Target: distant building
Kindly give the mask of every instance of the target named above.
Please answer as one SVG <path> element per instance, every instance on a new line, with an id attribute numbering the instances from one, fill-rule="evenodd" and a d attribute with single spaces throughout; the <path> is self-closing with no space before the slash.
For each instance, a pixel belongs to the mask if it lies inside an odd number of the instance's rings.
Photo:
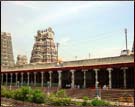
<path id="1" fill-rule="evenodd" d="M 131 51 L 129 50 L 122 50 L 121 52 L 121 56 L 126 55 L 130 55 L 131 53 Z"/>
<path id="2" fill-rule="evenodd" d="M 26 56 L 24 55 L 20 56 L 22 55 L 18 55 L 17 58 L 17 62 L 16 63 L 17 65 L 21 65 L 28 64 L 28 61 Z"/>
<path id="3" fill-rule="evenodd" d="M 42 30 L 37 31 L 37 35 L 35 37 L 35 41 L 31 55 L 30 63 L 43 63 L 41 62 L 47 63 L 56 62 L 57 60 L 57 53 L 54 41 L 54 30 L 53 32 L 52 28 L 49 27 L 48 29 Z"/>
<path id="4" fill-rule="evenodd" d="M 14 65 L 13 50 L 12 45 L 11 34 L 6 32 L 1 32 L 1 65 L 4 66 L 13 66 Z"/>

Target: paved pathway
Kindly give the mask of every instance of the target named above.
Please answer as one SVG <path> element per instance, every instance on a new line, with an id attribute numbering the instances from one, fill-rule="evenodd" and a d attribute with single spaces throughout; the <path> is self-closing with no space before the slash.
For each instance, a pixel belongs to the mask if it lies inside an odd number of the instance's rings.
<path id="1" fill-rule="evenodd" d="M 134 103 L 121 102 L 108 101 L 113 105 L 124 106 L 134 106 Z M 83 99 L 79 99 L 73 98 L 72 101 L 76 101 L 83 102 Z M 89 101 L 91 101 L 90 99 Z M 107 101 L 106 99 L 105 101 Z"/>

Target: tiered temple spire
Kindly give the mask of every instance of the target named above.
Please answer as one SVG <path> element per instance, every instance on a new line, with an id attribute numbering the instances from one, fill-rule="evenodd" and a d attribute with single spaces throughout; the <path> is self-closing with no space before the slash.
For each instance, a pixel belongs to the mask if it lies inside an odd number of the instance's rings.
<path id="1" fill-rule="evenodd" d="M 13 53 L 12 42 L 11 33 L 3 32 L 1 32 L 1 65 L 4 66 L 14 66 L 14 58 Z"/>
<path id="2" fill-rule="evenodd" d="M 48 29 L 42 30 L 37 31 L 37 35 L 35 37 L 35 41 L 32 52 L 31 57 L 30 63 L 44 62 L 47 63 L 55 62 L 57 61 L 56 56 L 57 58 L 57 54 L 55 45 L 54 40 L 54 32 L 50 26 Z"/>

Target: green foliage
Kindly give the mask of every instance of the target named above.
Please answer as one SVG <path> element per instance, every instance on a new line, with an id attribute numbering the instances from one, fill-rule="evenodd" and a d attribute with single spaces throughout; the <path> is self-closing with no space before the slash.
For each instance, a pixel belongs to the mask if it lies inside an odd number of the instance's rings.
<path id="1" fill-rule="evenodd" d="M 37 89 L 32 90 L 30 87 L 21 87 L 21 88 L 16 90 L 14 96 L 14 97 L 16 100 L 27 101 L 37 103 L 44 103 L 45 99 L 45 95 L 41 90 Z"/>
<path id="2" fill-rule="evenodd" d="M 29 101 L 29 96 L 31 95 L 32 91 L 33 90 L 29 87 L 23 86 L 25 87 L 21 87 L 21 88 L 16 90 L 14 94 L 14 99 L 24 101 Z"/>
<path id="3" fill-rule="evenodd" d="M 1 95 L 2 97 L 13 98 L 17 100 L 26 101 L 37 103 L 47 103 L 48 105 L 61 106 L 75 105 L 80 106 L 108 106 L 112 105 L 110 103 L 103 100 L 93 99 L 90 103 L 89 99 L 90 101 L 89 97 L 85 96 L 83 98 L 83 102 L 79 102 L 71 101 L 71 98 L 68 97 L 65 91 L 66 90 L 60 90 L 55 93 L 52 93 L 48 96 L 39 89 L 32 89 L 29 87 L 25 87 L 27 86 L 19 88 L 16 90 L 10 90 L 5 87 L 2 86 L 1 89 Z"/>
<path id="4" fill-rule="evenodd" d="M 4 97 L 5 97 L 5 94 L 7 89 L 6 88 L 2 86 L 1 89 L 1 96 Z"/>
<path id="5" fill-rule="evenodd" d="M 73 105 L 80 106 L 82 106 L 82 102 L 73 102 Z"/>
<path id="6" fill-rule="evenodd" d="M 5 87 L 2 86 L 1 89 L 1 96 L 4 97 L 9 98 L 13 98 L 14 96 L 14 90 L 10 90 Z"/>
<path id="7" fill-rule="evenodd" d="M 51 93 L 49 97 L 48 96 L 48 101 L 47 101 L 49 105 L 62 106 L 70 105 L 72 102 L 71 100 L 67 95 L 65 91 L 65 90 L 62 89 L 60 90 L 55 93 Z"/>
<path id="8" fill-rule="evenodd" d="M 16 90 L 10 90 L 5 87 L 1 87 L 1 93 L 2 97 L 12 98 L 18 100 L 31 102 L 38 103 L 44 103 L 46 98 L 46 96 L 41 90 L 37 89 L 32 90 L 30 87 L 25 86 L 20 88 L 19 88 Z"/>
<path id="9" fill-rule="evenodd" d="M 57 91 L 55 95 L 57 96 L 55 97 L 62 98 L 66 98 L 67 96 L 66 92 L 64 92 L 66 91 L 62 89 L 58 91 Z"/>
<path id="10" fill-rule="evenodd" d="M 90 100 L 88 96 L 85 96 L 84 95 L 83 100 L 86 101 Z"/>
<path id="11" fill-rule="evenodd" d="M 49 103 L 49 105 L 60 106 L 66 106 L 70 105 L 72 101 L 71 100 L 70 98 L 61 98 L 53 97 L 49 97 L 48 105 Z"/>
<path id="12" fill-rule="evenodd" d="M 41 90 L 37 89 L 33 90 L 31 97 L 30 95 L 30 100 L 35 103 L 44 103 L 45 101 L 46 96 L 45 95 Z"/>
<path id="13" fill-rule="evenodd" d="M 91 102 L 82 102 L 82 106 L 92 106 Z"/>
<path id="14" fill-rule="evenodd" d="M 93 99 L 91 103 L 93 106 L 107 106 L 112 105 L 110 103 L 103 100 Z"/>
<path id="15" fill-rule="evenodd" d="M 92 104 L 87 100 L 90 100 L 88 96 L 84 96 L 83 99 L 85 101 L 82 102 L 82 106 L 91 106 Z"/>

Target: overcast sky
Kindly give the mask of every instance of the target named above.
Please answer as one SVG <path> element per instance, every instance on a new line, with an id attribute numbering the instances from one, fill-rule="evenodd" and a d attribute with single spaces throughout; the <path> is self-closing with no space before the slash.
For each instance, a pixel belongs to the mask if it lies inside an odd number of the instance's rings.
<path id="1" fill-rule="evenodd" d="M 37 30 L 41 30 L 50 27 L 54 30 L 55 34 L 54 41 L 60 43 L 59 50 L 59 56 L 64 60 L 75 60 L 75 56 L 77 56 L 77 59 L 84 59 L 89 58 L 89 52 L 90 54 L 90 58 L 109 57 L 116 56 L 120 55 L 121 50 L 125 49 L 125 39 L 124 28 L 127 28 L 128 32 L 128 48 L 131 50 L 133 44 L 134 36 L 134 2 L 132 1 L 75 1 L 18 1 L 2 1 L 1 8 L 1 32 L 10 32 L 12 36 L 12 41 L 14 56 L 15 61 L 18 54 L 27 55 L 28 59 L 30 59 L 33 46 L 34 42 L 34 37 L 36 34 Z"/>

